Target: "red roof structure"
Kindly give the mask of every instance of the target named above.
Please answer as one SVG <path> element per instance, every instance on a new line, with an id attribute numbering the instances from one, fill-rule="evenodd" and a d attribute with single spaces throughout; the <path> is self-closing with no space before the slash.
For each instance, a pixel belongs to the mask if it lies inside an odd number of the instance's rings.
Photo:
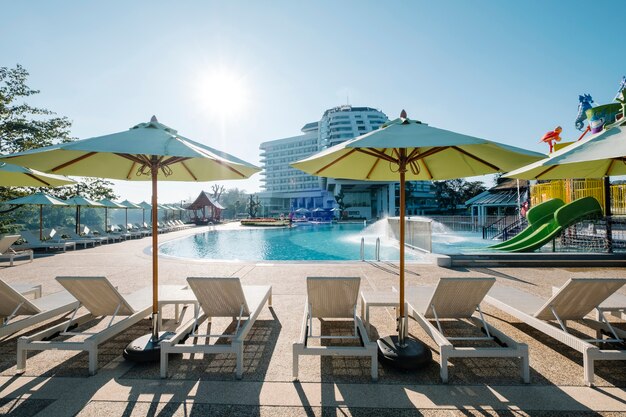
<path id="1" fill-rule="evenodd" d="M 221 204 L 212 198 L 209 193 L 202 191 L 193 203 L 185 207 L 189 210 L 193 210 L 194 214 L 194 222 L 197 224 L 205 224 L 209 222 L 219 222 L 221 218 L 221 212 L 224 208 Z"/>

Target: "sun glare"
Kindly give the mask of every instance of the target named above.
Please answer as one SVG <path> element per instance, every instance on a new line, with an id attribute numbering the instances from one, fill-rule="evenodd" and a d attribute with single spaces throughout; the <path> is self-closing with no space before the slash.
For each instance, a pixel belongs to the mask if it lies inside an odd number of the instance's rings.
<path id="1" fill-rule="evenodd" d="M 248 91 L 244 78 L 230 71 L 221 70 L 204 74 L 201 78 L 198 89 L 199 99 L 206 111 L 215 116 L 225 119 L 229 119 L 241 114 L 248 102 Z"/>

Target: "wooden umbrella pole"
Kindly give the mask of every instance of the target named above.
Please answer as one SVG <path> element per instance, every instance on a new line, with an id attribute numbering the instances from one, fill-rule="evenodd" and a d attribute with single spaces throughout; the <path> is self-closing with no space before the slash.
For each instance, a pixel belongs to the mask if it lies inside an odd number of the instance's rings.
<path id="1" fill-rule="evenodd" d="M 405 185 L 406 163 L 404 158 L 406 153 L 405 149 L 401 149 L 400 152 L 401 157 L 399 162 L 400 184 L 399 225 L 399 242 L 400 246 L 399 271 L 399 313 L 398 324 L 399 336 L 398 340 L 400 347 L 405 345 L 406 332 L 405 309 L 405 252 L 404 248 L 405 238 Z"/>
<path id="2" fill-rule="evenodd" d="M 42 231 L 43 225 L 43 205 L 40 204 L 40 238 L 38 239 L 43 240 L 43 235 Z"/>
<path id="3" fill-rule="evenodd" d="M 157 229 L 158 215 L 157 210 L 153 209 L 157 207 L 157 187 L 158 161 L 156 156 L 152 156 L 151 163 L 152 197 L 152 263 L 153 295 L 152 334 L 154 340 L 158 340 L 158 334 L 159 330 L 158 325 L 158 236 Z"/>

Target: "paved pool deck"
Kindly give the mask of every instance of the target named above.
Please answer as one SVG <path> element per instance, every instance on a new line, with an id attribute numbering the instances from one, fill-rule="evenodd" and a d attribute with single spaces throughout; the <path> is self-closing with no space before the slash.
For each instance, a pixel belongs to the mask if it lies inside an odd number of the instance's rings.
<path id="1" fill-rule="evenodd" d="M 304 305 L 306 276 L 360 276 L 362 290 L 389 290 L 398 280 L 398 265 L 392 262 L 316 262 L 312 263 L 264 262 L 206 262 L 161 258 L 159 264 L 160 284 L 184 284 L 187 276 L 232 276 L 241 278 L 243 284 L 271 284 L 273 288 L 273 306 L 263 310 L 246 342 L 243 380 L 237 381 L 234 374 L 235 358 L 224 354 L 170 359 L 170 378 L 160 380 L 158 364 L 137 364 L 124 361 L 120 352 L 126 344 L 150 329 L 149 320 L 144 320 L 102 346 L 97 375 L 88 376 L 86 354 L 62 351 L 33 352 L 29 356 L 25 374 L 17 376 L 15 370 L 15 350 L 17 337 L 41 329 L 31 328 L 0 343 L 0 413 L 15 416 L 129 416 L 250 415 L 273 416 L 376 416 L 390 414 L 402 416 L 477 415 L 581 415 L 626 416 L 626 362 L 598 362 L 596 369 L 596 386 L 590 389 L 583 384 L 582 355 L 489 306 L 483 310 L 492 325 L 530 347 L 531 384 L 521 383 L 518 360 L 468 359 L 452 361 L 449 384 L 442 384 L 439 378 L 439 356 L 434 345 L 415 321 L 410 321 L 409 334 L 427 343 L 433 351 L 433 364 L 418 372 L 403 372 L 379 366 L 379 382 L 370 382 L 368 359 L 303 357 L 300 361 L 300 381 L 294 382 L 291 375 L 291 344 L 298 339 Z M 53 277 L 64 275 L 105 275 L 125 294 L 149 285 L 151 281 L 150 238 L 144 238 L 47 256 L 38 256 L 32 263 L 19 261 L 12 267 L 0 262 L 0 278 L 10 283 L 43 284 L 43 295 L 62 290 Z M 431 264 L 408 263 L 406 277 L 409 285 L 434 284 L 442 276 L 494 276 L 498 285 L 512 286 L 547 297 L 553 286 L 559 286 L 572 277 L 626 277 L 626 267 L 559 268 L 441 268 Z M 370 339 L 395 332 L 394 309 L 374 308 L 371 313 Z M 158 236 L 162 242 L 206 230 L 198 228 Z M 165 326 L 173 327 L 173 310 L 165 308 Z M 331 329 L 341 324 L 321 323 Z M 216 326 L 231 326 L 229 322 L 218 322 Z"/>

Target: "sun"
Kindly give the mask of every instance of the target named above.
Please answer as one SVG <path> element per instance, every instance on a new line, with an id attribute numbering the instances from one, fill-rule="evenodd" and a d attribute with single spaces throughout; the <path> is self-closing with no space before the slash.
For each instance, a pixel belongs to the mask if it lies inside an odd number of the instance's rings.
<path id="1" fill-rule="evenodd" d="M 200 78 L 197 91 L 199 101 L 207 112 L 222 119 L 229 119 L 241 114 L 247 105 L 249 98 L 249 91 L 244 78 L 238 74 L 232 71 L 224 69 L 205 73 Z"/>

